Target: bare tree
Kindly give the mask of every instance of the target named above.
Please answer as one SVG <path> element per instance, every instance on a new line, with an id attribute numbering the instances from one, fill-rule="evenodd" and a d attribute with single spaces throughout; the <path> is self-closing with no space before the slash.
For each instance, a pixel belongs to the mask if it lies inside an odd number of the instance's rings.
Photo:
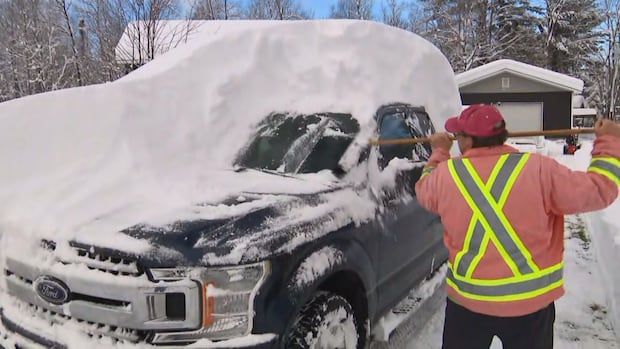
<path id="1" fill-rule="evenodd" d="M 192 5 L 191 17 L 194 19 L 209 20 L 219 20 L 240 19 L 242 16 L 242 4 L 237 0 L 195 0 Z"/>
<path id="2" fill-rule="evenodd" d="M 589 74 L 586 78 L 587 84 L 588 101 L 596 107 L 603 116 L 611 118 L 619 115 L 618 107 L 620 106 L 620 0 L 602 0 L 600 3 L 600 12 L 603 17 L 602 29 L 604 41 L 599 50 L 588 65 Z"/>
<path id="3" fill-rule="evenodd" d="M 0 66 L 0 100 L 4 100 L 69 87 L 76 85 L 71 68 L 71 60 L 66 58 L 73 56 L 66 44 L 66 36 L 58 29 L 62 19 L 51 2 L 38 0 L 2 0 L 0 4 Z"/>
<path id="4" fill-rule="evenodd" d="M 69 36 L 70 42 L 70 47 L 72 51 L 72 61 L 75 69 L 77 84 L 79 86 L 83 86 L 84 84 L 82 73 L 82 60 L 79 54 L 78 45 L 75 38 L 71 19 L 69 13 L 71 5 L 71 1 L 67 2 L 66 0 L 54 0 L 57 9 L 60 13 L 63 20 L 64 24 L 61 28 L 65 35 Z"/>
<path id="5" fill-rule="evenodd" d="M 409 27 L 409 24 L 405 18 L 405 12 L 407 8 L 407 4 L 401 1 L 395 0 L 385 0 L 382 4 L 382 21 L 386 24 L 396 27 L 404 29 Z"/>
<path id="6" fill-rule="evenodd" d="M 148 1 L 140 0 L 126 0 L 123 8 L 127 19 L 136 21 L 136 25 L 127 27 L 128 35 L 132 37 L 132 42 L 136 43 L 137 57 L 138 60 L 136 64 L 141 65 L 155 58 L 158 48 L 158 42 L 157 38 L 162 35 L 163 20 L 171 19 L 177 14 L 178 8 L 178 4 L 177 0 L 152 0 Z"/>
<path id="7" fill-rule="evenodd" d="M 130 21 L 121 5 L 121 0 L 82 0 L 77 13 L 84 21 L 84 29 L 86 36 L 87 45 L 90 49 L 93 57 L 92 68 L 91 74 L 95 76 L 93 79 L 98 82 L 115 80 L 122 75 L 124 71 L 123 66 L 117 63 L 115 51 L 117 45 L 125 29 Z"/>
<path id="8" fill-rule="evenodd" d="M 407 29 L 419 35 L 424 36 L 429 29 L 428 22 L 428 18 L 431 18 L 426 12 L 425 8 L 418 3 L 414 2 L 408 3 L 408 13 L 406 17 Z"/>
<path id="9" fill-rule="evenodd" d="M 370 20 L 373 19 L 372 11 L 374 0 L 338 0 L 336 4 L 331 6 L 331 18 L 350 19 Z"/>
<path id="10" fill-rule="evenodd" d="M 307 10 L 300 4 L 298 0 L 250 0 L 248 6 L 248 18 L 253 19 L 289 20 L 304 19 L 313 18 L 313 13 Z"/>

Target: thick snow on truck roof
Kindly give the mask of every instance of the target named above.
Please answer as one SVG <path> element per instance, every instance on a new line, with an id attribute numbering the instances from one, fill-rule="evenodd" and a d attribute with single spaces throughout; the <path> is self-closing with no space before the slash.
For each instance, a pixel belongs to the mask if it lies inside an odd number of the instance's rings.
<path id="1" fill-rule="evenodd" d="M 214 209 L 204 212 L 187 209 L 188 204 L 211 199 L 215 201 L 243 191 L 258 191 L 275 182 L 262 173 L 237 175 L 229 171 L 238 153 L 256 131 L 256 125 L 272 112 L 308 114 L 326 112 L 351 114 L 362 125 L 356 142 L 365 142 L 376 111 L 382 105 L 398 102 L 424 107 L 437 128 L 442 128 L 444 119 L 459 112 L 460 103 L 452 69 L 444 56 L 432 44 L 411 33 L 372 22 L 350 21 L 301 21 L 285 22 L 207 34 L 173 50 L 118 81 L 108 84 L 53 92 L 0 104 L 0 230 L 57 236 L 84 233 L 94 240 L 97 233 L 111 234 L 138 222 L 165 224 L 178 217 L 225 214 Z M 301 176 L 282 177 L 276 186 L 284 192 L 312 192 L 330 187 L 331 174 L 319 173 Z M 123 248 L 133 248 L 127 240 Z"/>

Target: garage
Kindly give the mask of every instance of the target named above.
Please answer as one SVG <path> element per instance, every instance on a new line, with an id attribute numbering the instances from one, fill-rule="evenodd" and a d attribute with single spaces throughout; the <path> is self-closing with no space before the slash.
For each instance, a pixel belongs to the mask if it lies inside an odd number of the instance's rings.
<path id="1" fill-rule="evenodd" d="M 535 66 L 511 60 L 498 60 L 462 73 L 456 76 L 463 105 L 468 105 L 484 103 L 496 105 L 505 117 L 509 131 L 545 130 L 564 129 L 572 127 L 572 97 L 581 93 L 584 85 L 582 80 Z"/>
<path id="2" fill-rule="evenodd" d="M 543 130 L 543 103 L 537 102 L 498 102 L 496 105 L 506 120 L 507 128 L 513 132 L 533 130 Z"/>

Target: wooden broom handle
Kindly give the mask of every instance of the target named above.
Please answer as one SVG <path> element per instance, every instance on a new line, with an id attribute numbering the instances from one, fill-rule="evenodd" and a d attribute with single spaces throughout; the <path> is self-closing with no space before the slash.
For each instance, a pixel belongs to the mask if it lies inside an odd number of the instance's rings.
<path id="1" fill-rule="evenodd" d="M 580 134 L 590 134 L 594 133 L 594 128 L 582 128 L 580 129 L 563 129 L 557 130 L 535 131 L 509 132 L 508 137 L 510 138 L 544 136 L 564 136 Z M 384 139 L 380 140 L 376 139 L 371 139 L 368 144 L 375 145 L 395 145 L 423 143 L 429 143 L 429 138 L 425 137 L 423 138 L 411 138 L 389 139 Z M 451 140 L 455 140 L 455 136 L 450 136 Z"/>

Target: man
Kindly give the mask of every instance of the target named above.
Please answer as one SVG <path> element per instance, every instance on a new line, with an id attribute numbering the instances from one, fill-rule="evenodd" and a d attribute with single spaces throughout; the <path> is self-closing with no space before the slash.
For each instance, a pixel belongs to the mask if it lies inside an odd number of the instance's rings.
<path id="1" fill-rule="evenodd" d="M 417 198 L 423 207 L 440 215 L 445 229 L 444 242 L 449 251 L 448 294 L 443 339 L 443 349 L 475 349 L 488 348 L 494 335 L 501 339 L 504 349 L 553 349 L 554 301 L 563 296 L 563 242 L 564 215 L 603 209 L 617 199 L 620 182 L 620 126 L 608 120 L 597 122 L 592 162 L 587 172 L 573 172 L 550 158 L 535 154 L 523 154 L 504 143 L 508 135 L 502 115 L 494 106 L 476 105 L 465 109 L 460 116 L 449 119 L 444 128 L 455 135 L 463 157 L 450 159 L 451 138 L 446 132 L 431 136 L 432 155 L 416 187 Z"/>

